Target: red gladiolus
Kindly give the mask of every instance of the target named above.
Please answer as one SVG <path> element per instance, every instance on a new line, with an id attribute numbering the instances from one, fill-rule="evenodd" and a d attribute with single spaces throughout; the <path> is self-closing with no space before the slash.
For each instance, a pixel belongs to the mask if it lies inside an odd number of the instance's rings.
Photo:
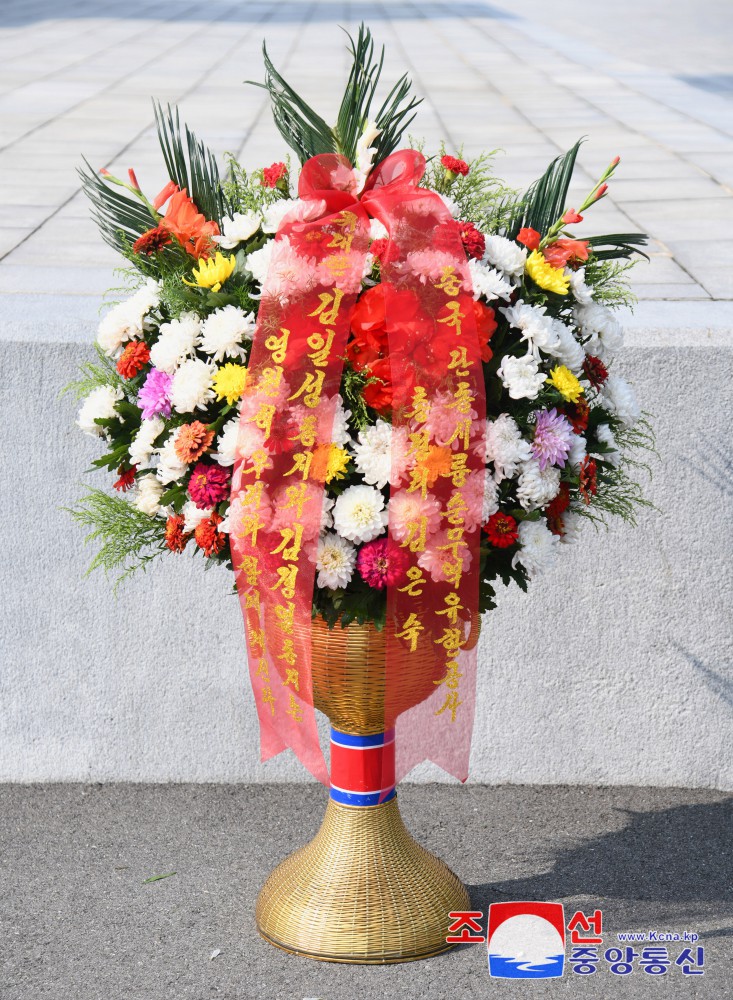
<path id="1" fill-rule="evenodd" d="M 279 181 L 283 179 L 287 173 L 287 167 L 285 163 L 281 162 L 277 162 L 268 167 L 263 169 L 262 186 L 270 188 L 276 188 Z"/>
<path id="2" fill-rule="evenodd" d="M 134 485 L 137 470 L 137 466 L 133 466 L 126 470 L 125 471 L 123 466 L 120 466 L 117 471 L 120 478 L 113 484 L 113 488 L 124 493 Z"/>
<path id="3" fill-rule="evenodd" d="M 174 181 L 169 180 L 162 190 L 156 197 L 153 202 L 153 207 L 157 212 L 167 200 L 175 193 L 179 190 L 177 185 Z"/>
<path id="4" fill-rule="evenodd" d="M 206 220 L 187 193 L 186 189 L 180 190 L 176 189 L 172 195 L 165 215 L 161 220 L 159 225 L 170 231 L 174 235 L 189 254 L 197 259 L 208 256 L 212 247 L 211 237 L 219 234 L 219 228 L 216 222 Z"/>
<path id="5" fill-rule="evenodd" d="M 124 379 L 130 379 L 139 373 L 148 362 L 150 358 L 150 349 L 145 342 L 132 340 L 126 345 L 124 350 L 117 363 L 117 371 Z"/>
<path id="6" fill-rule="evenodd" d="M 444 155 L 441 159 L 441 164 L 450 174 L 465 176 L 468 174 L 470 169 L 468 163 L 465 161 L 449 155 Z"/>
<path id="7" fill-rule="evenodd" d="M 489 519 L 485 527 L 490 543 L 497 548 L 505 548 L 515 544 L 518 538 L 518 527 L 517 522 L 511 515 L 500 512 L 495 512 Z"/>
<path id="8" fill-rule="evenodd" d="M 600 187 L 597 192 L 594 200 L 596 201 L 604 196 L 608 189 L 608 184 L 604 182 Z"/>
<path id="9" fill-rule="evenodd" d="M 135 172 L 133 168 L 128 168 L 128 175 L 131 185 L 135 191 L 140 192 L 141 190 L 140 186 L 136 177 Z"/>
<path id="10" fill-rule="evenodd" d="M 581 241 L 570 239 L 559 239 L 543 249 L 543 254 L 546 260 L 555 268 L 562 268 L 571 260 L 586 261 L 589 254 L 589 244 L 585 241 Z"/>
<path id="11" fill-rule="evenodd" d="M 481 361 L 486 362 L 491 360 L 493 353 L 489 346 L 489 342 L 493 334 L 497 328 L 494 309 L 475 299 L 473 305 L 478 338 L 481 351 Z"/>
<path id="12" fill-rule="evenodd" d="M 583 216 L 573 208 L 569 208 L 562 217 L 562 222 L 566 225 L 570 225 L 579 223 L 583 221 Z"/>
<path id="13" fill-rule="evenodd" d="M 593 387 L 598 389 L 604 384 L 608 377 L 609 373 L 604 363 L 597 356 L 588 355 L 583 364 L 583 373 Z"/>
<path id="14" fill-rule="evenodd" d="M 541 239 L 541 234 L 537 231 L 530 227 L 525 227 L 520 230 L 516 238 L 518 242 L 524 245 L 531 251 L 537 250 L 539 247 Z"/>

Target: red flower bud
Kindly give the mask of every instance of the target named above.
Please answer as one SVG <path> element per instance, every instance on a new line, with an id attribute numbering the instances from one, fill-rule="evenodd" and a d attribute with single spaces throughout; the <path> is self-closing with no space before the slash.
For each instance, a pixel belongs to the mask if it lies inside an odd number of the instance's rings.
<path id="1" fill-rule="evenodd" d="M 600 200 L 605 194 L 608 189 L 608 184 L 604 183 L 600 187 L 597 192 L 594 200 Z"/>
<path id="2" fill-rule="evenodd" d="M 128 168 L 128 174 L 131 186 L 137 191 L 142 191 L 138 182 L 133 168 Z"/>
<path id="3" fill-rule="evenodd" d="M 562 217 L 562 222 L 566 225 L 570 225 L 579 223 L 583 221 L 583 216 L 577 212 L 574 208 L 569 208 Z"/>
<path id="4" fill-rule="evenodd" d="M 100 168 L 99 171 L 100 175 L 104 176 L 106 177 L 111 176 L 110 171 L 106 168 Z"/>
<path id="5" fill-rule="evenodd" d="M 612 168 L 616 166 L 617 166 L 620 161 L 620 156 L 616 156 L 612 161 L 610 165 Z"/>

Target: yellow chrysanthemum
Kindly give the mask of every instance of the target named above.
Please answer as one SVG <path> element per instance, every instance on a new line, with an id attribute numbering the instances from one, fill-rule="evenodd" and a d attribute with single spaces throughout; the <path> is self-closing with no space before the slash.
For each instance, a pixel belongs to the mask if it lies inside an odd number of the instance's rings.
<path id="1" fill-rule="evenodd" d="M 198 268 L 194 268 L 192 273 L 195 279 L 193 282 L 183 279 L 184 283 L 192 287 L 210 288 L 213 292 L 218 292 L 225 281 L 230 277 L 236 266 L 236 260 L 234 255 L 226 257 L 219 251 L 213 257 L 200 261 Z"/>
<path id="2" fill-rule="evenodd" d="M 320 445 L 315 449 L 311 466 L 311 475 L 320 482 L 330 483 L 332 479 L 342 479 L 347 469 L 350 459 L 348 452 L 344 448 L 332 443 Z"/>
<path id="3" fill-rule="evenodd" d="M 551 372 L 549 377 L 546 381 L 552 384 L 560 393 L 566 401 L 576 403 L 580 396 L 584 391 L 583 387 L 575 375 L 565 366 L 560 365 L 555 367 Z"/>
<path id="4" fill-rule="evenodd" d="M 226 399 L 227 403 L 233 404 L 241 397 L 246 383 L 247 371 L 243 365 L 228 362 L 217 370 L 212 383 L 219 401 Z"/>
<path id="5" fill-rule="evenodd" d="M 525 269 L 530 278 L 541 288 L 559 295 L 567 295 L 569 288 L 569 278 L 564 275 L 563 270 L 553 267 L 539 250 L 534 250 L 527 259 Z"/>

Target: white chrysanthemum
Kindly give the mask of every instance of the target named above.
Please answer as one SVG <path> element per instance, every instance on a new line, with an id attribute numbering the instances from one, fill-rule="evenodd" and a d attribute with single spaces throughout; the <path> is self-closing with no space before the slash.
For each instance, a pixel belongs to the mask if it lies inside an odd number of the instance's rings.
<path id="1" fill-rule="evenodd" d="M 218 244 L 221 249 L 231 250 L 235 248 L 238 244 L 247 240 L 260 228 L 262 220 L 259 214 L 252 212 L 234 213 L 231 217 L 227 217 L 222 220 L 222 235 L 213 236 L 212 240 Z"/>
<path id="2" fill-rule="evenodd" d="M 158 339 L 151 349 L 150 357 L 152 366 L 172 376 L 183 359 L 192 355 L 200 333 L 200 321 L 196 313 L 184 313 L 178 318 L 162 324 L 159 329 Z"/>
<path id="3" fill-rule="evenodd" d="M 539 350 L 549 354 L 553 353 L 559 346 L 559 338 L 551 317 L 546 314 L 544 306 L 533 306 L 519 299 L 513 306 L 500 308 L 511 327 L 521 331 L 521 339 L 526 342 L 528 351 L 539 361 Z"/>
<path id="4" fill-rule="evenodd" d="M 149 278 L 129 299 L 114 306 L 102 319 L 98 328 L 97 342 L 109 357 L 114 355 L 125 341 L 140 336 L 150 326 L 146 315 L 158 306 L 160 299 L 159 283 Z"/>
<path id="5" fill-rule="evenodd" d="M 476 300 L 481 297 L 491 302 L 499 298 L 509 301 L 513 292 L 513 286 L 503 278 L 500 272 L 494 268 L 489 267 L 474 259 L 470 259 L 468 263 L 473 289 L 473 296 Z"/>
<path id="6" fill-rule="evenodd" d="M 389 235 L 388 231 L 382 222 L 375 218 L 371 218 L 369 221 L 369 234 L 372 241 L 387 239 Z"/>
<path id="7" fill-rule="evenodd" d="M 204 321 L 201 327 L 200 349 L 217 361 L 222 361 L 225 357 L 243 359 L 246 353 L 242 341 L 251 341 L 256 325 L 254 313 L 246 313 L 239 307 L 231 304 L 223 307 L 210 314 Z"/>
<path id="8" fill-rule="evenodd" d="M 379 490 L 367 485 L 356 485 L 348 488 L 337 498 L 332 514 L 335 529 L 342 537 L 359 544 L 369 541 L 382 534 L 387 523 L 388 518 L 383 497 Z"/>
<path id="9" fill-rule="evenodd" d="M 608 308 L 592 301 L 590 304 L 574 306 L 573 315 L 585 339 L 583 346 L 586 353 L 598 357 L 607 364 L 623 345 L 623 332 L 619 323 Z"/>
<path id="10" fill-rule="evenodd" d="M 142 468 L 148 464 L 154 449 L 154 442 L 165 428 L 165 421 L 160 417 L 156 416 L 142 421 L 140 427 L 131 443 L 129 451 L 130 463 Z"/>
<path id="11" fill-rule="evenodd" d="M 357 551 L 354 545 L 339 535 L 329 532 L 319 538 L 318 543 L 316 564 L 317 572 L 317 585 L 322 588 L 334 589 L 346 587 L 352 577 L 355 565 Z"/>
<path id="12" fill-rule="evenodd" d="M 409 539 L 417 540 L 424 529 L 426 539 L 439 529 L 442 514 L 440 502 L 433 496 L 423 497 L 419 491 L 412 492 L 402 489 L 392 494 L 388 504 L 390 536 L 398 542 L 405 542 Z"/>
<path id="13" fill-rule="evenodd" d="M 197 507 L 193 501 L 189 500 L 182 506 L 181 513 L 184 518 L 184 531 L 187 533 L 193 532 L 200 523 L 211 515 L 213 508 L 208 509 L 206 508 L 202 509 Z"/>
<path id="14" fill-rule="evenodd" d="M 620 421 L 628 428 L 632 427 L 639 419 L 641 415 L 641 409 L 633 389 L 626 380 L 619 376 L 611 374 L 602 386 L 601 397 L 603 405 L 617 416 Z"/>
<path id="15" fill-rule="evenodd" d="M 94 422 L 98 419 L 108 419 L 120 416 L 115 409 L 115 403 L 123 398 L 123 394 L 119 389 L 115 389 L 110 386 L 99 386 L 92 390 L 84 400 L 79 410 L 76 423 L 83 432 L 94 437 L 103 436 L 105 433 L 104 429 Z"/>
<path id="16" fill-rule="evenodd" d="M 350 445 L 352 441 L 349 431 L 349 427 L 348 420 L 352 415 L 351 411 L 345 408 L 342 397 L 337 395 L 337 405 L 334 411 L 332 428 L 330 437 L 332 442 L 342 447 Z"/>
<path id="17" fill-rule="evenodd" d="M 179 412 L 184 413 L 193 412 L 196 408 L 203 409 L 214 397 L 214 392 L 211 386 L 215 370 L 206 362 L 200 359 L 191 359 L 183 362 L 174 375 L 169 392 L 169 396 L 172 406 Z"/>
<path id="18" fill-rule="evenodd" d="M 593 300 L 593 295 L 592 290 L 585 282 L 585 268 L 581 268 L 575 271 L 567 267 L 564 272 L 565 276 L 569 278 L 571 291 L 575 299 L 579 304 L 584 305 L 590 304 Z"/>
<path id="19" fill-rule="evenodd" d="M 517 497 L 522 507 L 530 511 L 544 507 L 557 496 L 560 489 L 560 469 L 555 466 L 547 465 L 545 469 L 541 469 L 537 460 L 533 458 L 522 465 L 517 485 Z"/>
<path id="20" fill-rule="evenodd" d="M 262 231 L 266 233 L 276 233 L 286 215 L 290 223 L 312 221 L 320 217 L 326 209 L 325 202 L 321 199 L 306 200 L 298 199 L 281 199 L 274 202 L 263 211 Z"/>
<path id="21" fill-rule="evenodd" d="M 527 250 L 514 242 L 498 235 L 488 235 L 485 239 L 484 261 L 499 269 L 503 273 L 515 278 L 521 277 L 524 273 L 527 255 Z"/>
<path id="22" fill-rule="evenodd" d="M 602 423 L 596 427 L 595 434 L 599 441 L 608 447 L 611 451 L 597 452 L 593 452 L 594 457 L 598 457 L 614 466 L 618 466 L 621 461 L 621 454 L 618 448 L 618 444 L 611 428 L 608 424 Z"/>
<path id="23" fill-rule="evenodd" d="M 262 225 L 263 232 L 272 234 L 276 233 L 282 221 L 296 204 L 296 200 L 292 199 L 279 199 L 268 206 L 264 209 Z"/>
<path id="24" fill-rule="evenodd" d="M 573 434 L 570 445 L 570 449 L 567 458 L 567 463 L 571 469 L 578 470 L 586 454 L 587 443 L 584 436 Z"/>
<path id="25" fill-rule="evenodd" d="M 391 455 L 392 427 L 390 423 L 380 419 L 375 425 L 363 427 L 359 432 L 357 442 L 353 447 L 353 451 L 356 469 L 363 477 L 366 483 L 381 488 L 385 487 L 390 480 L 392 461 Z"/>
<path id="26" fill-rule="evenodd" d="M 216 440 L 216 451 L 211 455 L 221 466 L 232 466 L 236 459 L 240 420 L 240 417 L 232 417 L 223 427 Z"/>
<path id="27" fill-rule="evenodd" d="M 269 269 L 271 260 L 275 250 L 275 240 L 269 240 L 259 249 L 249 254 L 245 259 L 245 267 L 252 274 L 255 281 L 261 286 L 265 283 Z"/>
<path id="28" fill-rule="evenodd" d="M 159 457 L 156 477 L 163 485 L 167 485 L 180 479 L 188 470 L 188 463 L 182 462 L 175 450 L 175 445 L 180 429 L 170 435 L 158 453 Z"/>
<path id="29" fill-rule="evenodd" d="M 518 426 L 512 416 L 506 413 L 500 415 L 493 421 L 487 421 L 486 440 L 486 462 L 493 462 L 495 479 L 498 484 L 505 479 L 513 477 L 522 463 L 528 461 L 532 454 L 531 443 L 523 438 Z"/>
<path id="30" fill-rule="evenodd" d="M 546 380 L 546 375 L 540 371 L 536 360 L 529 354 L 523 357 L 519 358 L 506 354 L 496 374 L 501 378 L 503 384 L 513 399 L 535 399 Z"/>
<path id="31" fill-rule="evenodd" d="M 576 375 L 580 373 L 585 359 L 585 352 L 575 336 L 572 330 L 559 320 L 553 318 L 552 323 L 553 330 L 558 342 L 551 348 L 547 348 L 547 352 L 556 358 L 571 371 Z"/>
<path id="32" fill-rule="evenodd" d="M 543 521 L 524 521 L 520 523 L 518 531 L 520 548 L 513 558 L 512 565 L 522 564 L 531 579 L 540 574 L 551 565 L 554 560 L 559 542 L 559 537 L 553 534 L 547 527 Z"/>
<path id="33" fill-rule="evenodd" d="M 568 510 L 562 514 L 562 527 L 563 533 L 560 539 L 563 544 L 573 544 L 579 540 L 582 528 L 587 519 L 575 512 Z"/>
<path id="34" fill-rule="evenodd" d="M 163 492 L 163 487 L 154 474 L 148 474 L 136 480 L 136 495 L 134 501 L 134 506 L 142 512 L 151 516 L 156 515 L 160 510 L 160 498 Z"/>
<path id="35" fill-rule="evenodd" d="M 484 477 L 484 487 L 482 509 L 482 518 L 481 523 L 486 524 L 490 517 L 499 510 L 498 491 L 498 486 L 496 481 L 487 468 Z"/>
<path id="36" fill-rule="evenodd" d="M 336 499 L 328 497 L 324 491 L 322 502 L 320 529 L 321 532 L 325 532 L 333 527 L 333 520 L 331 512 Z"/>

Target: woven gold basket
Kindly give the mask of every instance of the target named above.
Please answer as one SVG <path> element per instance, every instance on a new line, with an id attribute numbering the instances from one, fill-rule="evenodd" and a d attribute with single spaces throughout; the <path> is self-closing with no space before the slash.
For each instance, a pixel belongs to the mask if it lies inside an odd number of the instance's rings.
<path id="1" fill-rule="evenodd" d="M 382 964 L 407 961 L 438 954 L 452 946 L 446 943 L 451 911 L 471 909 L 466 888 L 444 863 L 415 842 L 405 827 L 395 797 L 379 805 L 351 806 L 329 799 L 323 823 L 315 838 L 280 864 L 269 877 L 258 897 L 256 908 L 257 929 L 266 940 L 287 951 L 322 960 L 347 963 Z M 312 672 L 314 703 L 339 731 L 357 736 L 379 733 L 391 727 L 399 713 L 427 698 L 444 669 L 432 651 L 405 657 L 393 698 L 394 705 L 385 719 L 385 635 L 369 625 L 330 629 L 318 618 L 312 625 Z"/>

